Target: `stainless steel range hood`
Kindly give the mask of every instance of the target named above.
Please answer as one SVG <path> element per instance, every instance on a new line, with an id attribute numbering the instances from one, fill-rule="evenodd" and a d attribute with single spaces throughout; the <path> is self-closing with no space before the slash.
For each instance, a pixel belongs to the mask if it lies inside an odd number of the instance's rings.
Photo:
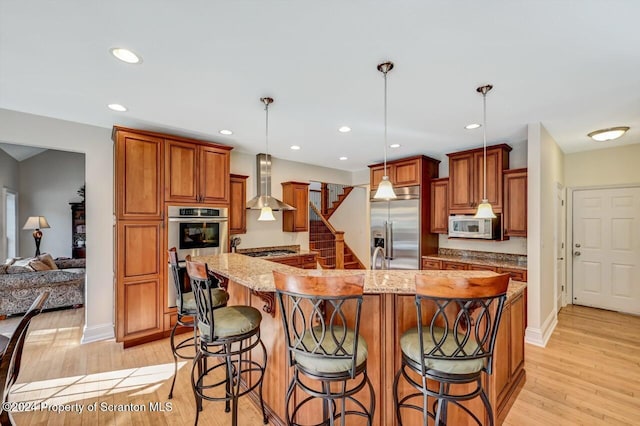
<path id="1" fill-rule="evenodd" d="M 271 196 L 271 155 L 261 153 L 256 155 L 256 167 L 257 173 L 256 178 L 257 192 L 257 196 L 248 201 L 246 205 L 248 210 L 260 210 L 264 207 L 270 207 L 273 211 L 282 210 L 295 210 L 297 209 Z"/>

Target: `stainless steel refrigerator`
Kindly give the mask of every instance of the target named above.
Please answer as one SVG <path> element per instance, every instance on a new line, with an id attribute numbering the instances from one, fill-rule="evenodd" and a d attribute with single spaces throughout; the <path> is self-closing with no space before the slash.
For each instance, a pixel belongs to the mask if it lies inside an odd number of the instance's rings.
<path id="1" fill-rule="evenodd" d="M 372 269 L 420 269 L 420 209 L 419 186 L 395 189 L 399 199 L 389 201 L 373 200 L 373 190 L 370 201 Z M 378 258 L 374 266 L 373 257 L 377 247 L 382 247 L 378 254 L 384 255 L 384 263 Z"/>

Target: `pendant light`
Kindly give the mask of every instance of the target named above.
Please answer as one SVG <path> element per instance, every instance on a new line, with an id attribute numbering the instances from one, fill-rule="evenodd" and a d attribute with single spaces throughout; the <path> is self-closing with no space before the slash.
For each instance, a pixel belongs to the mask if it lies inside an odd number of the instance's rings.
<path id="1" fill-rule="evenodd" d="M 486 94 L 494 87 L 491 85 L 486 85 L 477 88 L 476 90 L 483 95 L 483 158 L 484 156 L 483 163 L 484 167 L 483 176 L 483 198 L 481 204 L 478 205 L 477 211 L 474 217 L 479 219 L 496 218 L 491 205 L 488 200 L 487 195 L 487 156 L 486 151 L 487 147 L 486 134 Z"/>
<path id="2" fill-rule="evenodd" d="M 265 129 L 266 153 L 266 157 L 267 161 L 266 165 L 268 173 L 267 173 L 270 177 L 270 170 L 268 170 L 269 166 L 270 166 L 268 146 L 268 121 L 268 109 L 270 104 L 274 102 L 273 98 L 266 97 L 259 99 L 264 103 L 265 107 L 266 122 Z M 273 214 L 272 208 L 268 205 L 264 205 L 261 209 L 260 216 L 258 217 L 258 221 L 274 221 L 276 220 Z M 267 187 L 268 183 L 268 179 L 265 179 L 265 190 L 264 194 L 269 195 L 268 189 Z"/>
<path id="3" fill-rule="evenodd" d="M 391 182 L 387 174 L 387 152 L 386 154 L 387 146 L 387 73 L 392 70 L 394 66 L 393 62 L 388 61 L 378 65 L 377 69 L 383 73 L 384 79 L 384 175 L 378 186 L 377 190 L 374 196 L 374 199 L 390 200 L 397 198 Z"/>

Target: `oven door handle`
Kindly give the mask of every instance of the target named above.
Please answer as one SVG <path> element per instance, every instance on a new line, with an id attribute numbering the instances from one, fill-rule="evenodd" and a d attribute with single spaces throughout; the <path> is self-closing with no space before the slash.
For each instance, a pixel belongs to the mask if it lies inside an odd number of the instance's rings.
<path id="1" fill-rule="evenodd" d="M 198 218 L 188 218 L 172 217 L 168 217 L 169 222 L 194 223 L 212 222 L 217 223 L 227 222 L 228 218 L 224 217 L 206 218 L 202 217 Z"/>

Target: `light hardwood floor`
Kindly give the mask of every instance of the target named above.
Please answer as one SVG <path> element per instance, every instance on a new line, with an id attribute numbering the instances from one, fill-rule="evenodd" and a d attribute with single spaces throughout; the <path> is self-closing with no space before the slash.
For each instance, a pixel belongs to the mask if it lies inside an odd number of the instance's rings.
<path id="1" fill-rule="evenodd" d="M 83 309 L 43 313 L 33 321 L 24 356 L 24 367 L 10 397 L 12 401 L 42 401 L 48 404 L 80 404 L 83 408 L 82 415 L 76 412 L 58 413 L 46 410 L 14 414 L 18 425 L 187 425 L 193 423 L 195 410 L 189 378 L 190 363 L 184 363 L 179 371 L 170 412 L 151 412 L 150 402 L 166 402 L 174 366 L 167 339 L 124 350 L 115 341 L 110 341 L 79 345 L 83 322 Z M 589 308 L 569 306 L 561 311 L 558 325 L 546 349 L 526 345 L 527 382 L 504 423 L 509 426 L 540 425 L 640 425 L 640 318 Z M 230 425 L 230 416 L 224 412 L 222 403 L 205 402 L 199 423 L 203 425 Z M 259 411 L 244 397 L 240 403 L 240 425 L 261 425 Z M 0 332 L 7 331 L 18 319 L 10 319 L 0 323 Z M 145 412 L 117 411 L 128 407 L 145 407 Z M 113 411 L 101 410 L 101 405 L 110 404 Z M 98 404 L 96 412 L 87 411 L 94 402 Z"/>

